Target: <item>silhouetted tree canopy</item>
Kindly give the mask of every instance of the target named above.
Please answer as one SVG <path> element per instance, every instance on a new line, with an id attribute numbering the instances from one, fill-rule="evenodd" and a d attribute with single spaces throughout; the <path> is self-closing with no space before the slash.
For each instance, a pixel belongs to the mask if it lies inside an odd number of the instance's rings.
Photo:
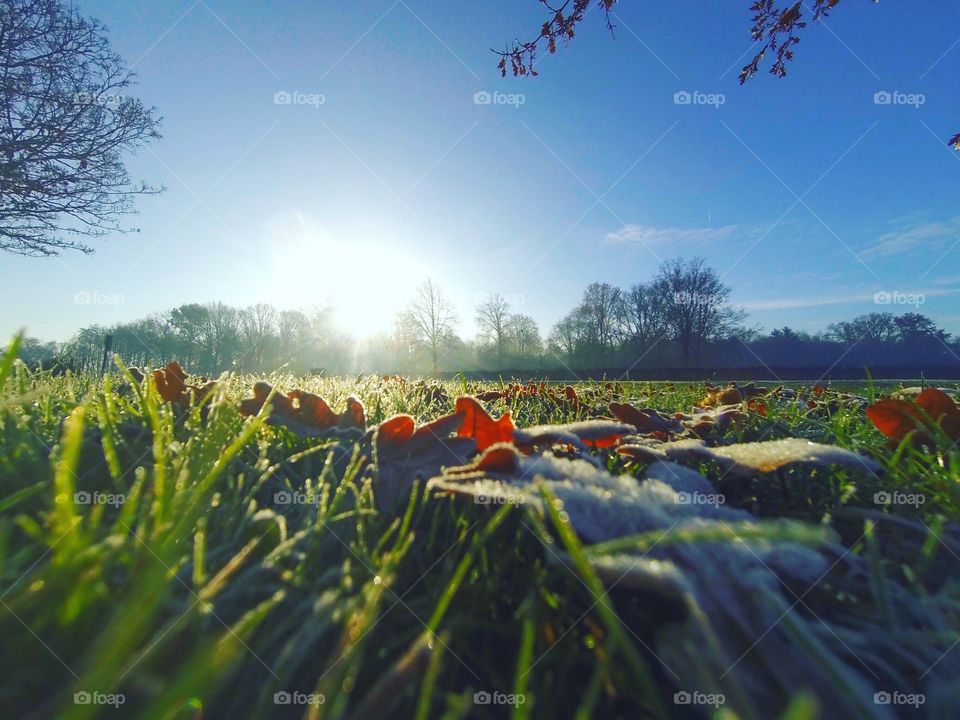
<path id="1" fill-rule="evenodd" d="M 155 111 L 127 94 L 134 78 L 120 57 L 111 50 L 105 30 L 98 21 L 81 17 L 74 8 L 55 0 L 7 0 L 0 4 L 0 88 L 3 97 L 0 115 L 0 249 L 24 255 L 56 255 L 63 249 L 92 250 L 79 239 L 96 237 L 112 231 L 129 231 L 118 224 L 120 216 L 132 211 L 132 200 L 135 195 L 159 191 L 144 183 L 132 184 L 121 156 L 160 136 Z"/>
<path id="2" fill-rule="evenodd" d="M 452 324 L 438 338 L 437 371 L 558 372 L 577 375 L 598 370 L 618 375 L 685 366 L 681 332 L 690 332 L 688 356 L 701 368 L 818 368 L 817 376 L 827 368 L 914 368 L 921 371 L 960 367 L 960 346 L 930 318 L 918 312 L 870 313 L 830 325 L 824 333 L 811 334 L 788 327 L 776 328 L 766 335 L 739 325 L 740 312 L 722 300 L 724 288 L 708 281 L 705 298 L 670 300 L 662 293 L 663 277 L 686 277 L 682 284 L 697 287 L 704 278 L 711 280 L 712 270 L 696 260 L 668 262 L 653 280 L 622 291 L 606 283 L 595 283 L 586 290 L 577 306 L 555 324 L 546 345 L 532 316 L 509 312 L 504 321 L 503 366 L 491 335 L 482 328 L 475 342 L 458 338 Z M 18 355 L 28 365 L 99 372 L 105 334 L 113 335 L 113 349 L 127 364 L 161 366 L 174 358 L 196 373 L 215 374 L 228 369 L 262 372 L 284 368 L 297 374 L 317 370 L 338 374 L 366 371 L 413 374 L 434 372 L 432 346 L 407 312 L 401 313 L 395 330 L 359 342 L 334 324 L 334 308 L 328 307 L 307 313 L 297 310 L 279 310 L 263 303 L 238 309 L 221 303 L 185 304 L 166 312 L 107 327 L 91 324 L 65 343 L 50 343 L 26 337 Z M 669 320 L 668 307 L 674 302 L 693 321 Z M 432 284 L 435 302 L 442 305 L 440 288 Z M 425 302 L 419 291 L 414 302 Z M 712 318 L 706 325 L 695 318 Z"/>

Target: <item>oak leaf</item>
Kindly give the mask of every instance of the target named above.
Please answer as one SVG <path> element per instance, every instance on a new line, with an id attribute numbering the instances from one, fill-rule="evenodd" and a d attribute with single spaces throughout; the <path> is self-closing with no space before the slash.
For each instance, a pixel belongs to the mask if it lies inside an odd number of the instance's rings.
<path id="1" fill-rule="evenodd" d="M 476 442 L 477 449 L 482 451 L 496 443 L 511 440 L 515 428 L 509 413 L 505 413 L 499 420 L 494 420 L 474 397 L 462 396 L 457 399 L 455 405 L 455 412 L 463 414 L 463 422 L 458 431 L 460 437 L 473 438 Z"/>

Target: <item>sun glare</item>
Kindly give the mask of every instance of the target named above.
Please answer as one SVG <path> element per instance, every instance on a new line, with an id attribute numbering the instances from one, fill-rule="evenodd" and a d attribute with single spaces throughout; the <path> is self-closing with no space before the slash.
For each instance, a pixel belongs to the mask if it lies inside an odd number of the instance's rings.
<path id="1" fill-rule="evenodd" d="M 340 236 L 308 213 L 297 211 L 271 220 L 267 228 L 267 238 L 271 252 L 270 280 L 264 300 L 280 307 L 308 310 L 333 306 L 337 324 L 358 338 L 392 330 L 395 316 L 429 270 L 399 249 L 395 241 L 391 244 L 382 239 Z"/>

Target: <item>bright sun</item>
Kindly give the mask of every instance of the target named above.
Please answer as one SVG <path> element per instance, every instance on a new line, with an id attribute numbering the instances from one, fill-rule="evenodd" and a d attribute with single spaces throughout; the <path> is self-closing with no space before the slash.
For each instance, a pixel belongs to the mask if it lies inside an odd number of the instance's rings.
<path id="1" fill-rule="evenodd" d="M 376 240 L 335 237 L 331 231 L 313 217 L 300 211 L 271 221 L 267 231 L 271 260 L 267 301 L 281 308 L 298 308 L 306 311 L 327 306 L 334 306 L 336 323 L 358 338 L 393 329 L 395 315 L 412 296 L 415 288 L 427 274 L 426 268 L 395 247 Z"/>

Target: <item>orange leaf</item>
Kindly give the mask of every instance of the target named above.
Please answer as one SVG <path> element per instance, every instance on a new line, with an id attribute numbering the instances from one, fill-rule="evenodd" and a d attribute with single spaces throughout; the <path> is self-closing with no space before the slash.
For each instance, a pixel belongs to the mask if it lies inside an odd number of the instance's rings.
<path id="1" fill-rule="evenodd" d="M 642 410 L 628 403 L 612 402 L 607 405 L 611 413 L 622 422 L 635 426 L 640 433 L 663 432 L 681 429 L 679 423 L 667 419 L 652 411 Z"/>
<path id="2" fill-rule="evenodd" d="M 340 427 L 350 427 L 365 428 L 365 414 L 363 405 L 355 396 L 349 396 L 346 401 L 346 410 L 341 414 L 339 423 Z"/>
<path id="3" fill-rule="evenodd" d="M 708 388 L 708 393 L 700 403 L 704 407 L 714 407 L 720 405 L 725 405 L 738 403 L 743 400 L 743 394 L 736 386 L 732 385 L 721 388 Z"/>
<path id="4" fill-rule="evenodd" d="M 154 371 L 153 376 L 158 392 L 163 400 L 173 402 L 180 399 L 186 388 L 186 374 L 178 362 L 172 361 L 163 369 Z"/>
<path id="5" fill-rule="evenodd" d="M 274 424 L 281 424 L 302 435 L 314 436 L 317 430 L 330 430 L 365 429 L 365 415 L 363 406 L 358 399 L 352 396 L 347 399 L 346 408 L 342 414 L 338 414 L 332 410 L 327 402 L 320 396 L 295 388 L 286 395 L 275 394 L 271 402 L 272 408 L 270 421 Z M 267 382 L 256 382 L 253 388 L 253 397 L 239 401 L 239 411 L 245 415 L 255 415 L 260 411 L 273 389 Z"/>
<path id="6" fill-rule="evenodd" d="M 910 432 L 918 428 L 919 420 L 915 407 L 909 403 L 902 400 L 889 398 L 878 401 L 865 409 L 866 415 L 883 434 L 892 439 L 899 442 Z"/>
<path id="7" fill-rule="evenodd" d="M 928 388 L 918 395 L 915 403 L 890 398 L 878 401 L 866 409 L 867 416 L 882 433 L 896 442 L 900 442 L 911 431 L 929 428 L 930 420 L 939 425 L 948 436 L 955 440 L 960 439 L 960 409 L 948 395 L 935 388 Z M 919 432 L 917 441 L 931 440 L 928 432 Z"/>
<path id="8" fill-rule="evenodd" d="M 493 390 L 480 393 L 476 396 L 480 401 L 489 402 L 504 398 L 506 396 L 504 392 Z"/>
<path id="9" fill-rule="evenodd" d="M 768 408 L 766 402 L 762 399 L 754 397 L 747 400 L 746 407 L 750 410 L 757 413 L 762 416 L 766 417 L 768 414 Z"/>
<path id="10" fill-rule="evenodd" d="M 464 414 L 463 423 L 458 432 L 458 436 L 476 439 L 477 449 L 481 451 L 498 442 L 511 442 L 513 437 L 514 426 L 509 413 L 504 414 L 499 420 L 494 420 L 474 397 L 464 396 L 456 399 L 455 412 Z"/>
<path id="11" fill-rule="evenodd" d="M 415 427 L 415 421 L 410 415 L 399 415 L 389 418 L 380 424 L 377 433 L 377 442 L 378 448 L 382 446 L 397 449 L 401 447 L 413 436 Z"/>
<path id="12" fill-rule="evenodd" d="M 290 400 L 296 400 L 299 404 L 300 418 L 303 422 L 323 428 L 334 427 L 339 421 L 339 417 L 324 399 L 314 394 L 295 389 L 288 393 Z"/>

